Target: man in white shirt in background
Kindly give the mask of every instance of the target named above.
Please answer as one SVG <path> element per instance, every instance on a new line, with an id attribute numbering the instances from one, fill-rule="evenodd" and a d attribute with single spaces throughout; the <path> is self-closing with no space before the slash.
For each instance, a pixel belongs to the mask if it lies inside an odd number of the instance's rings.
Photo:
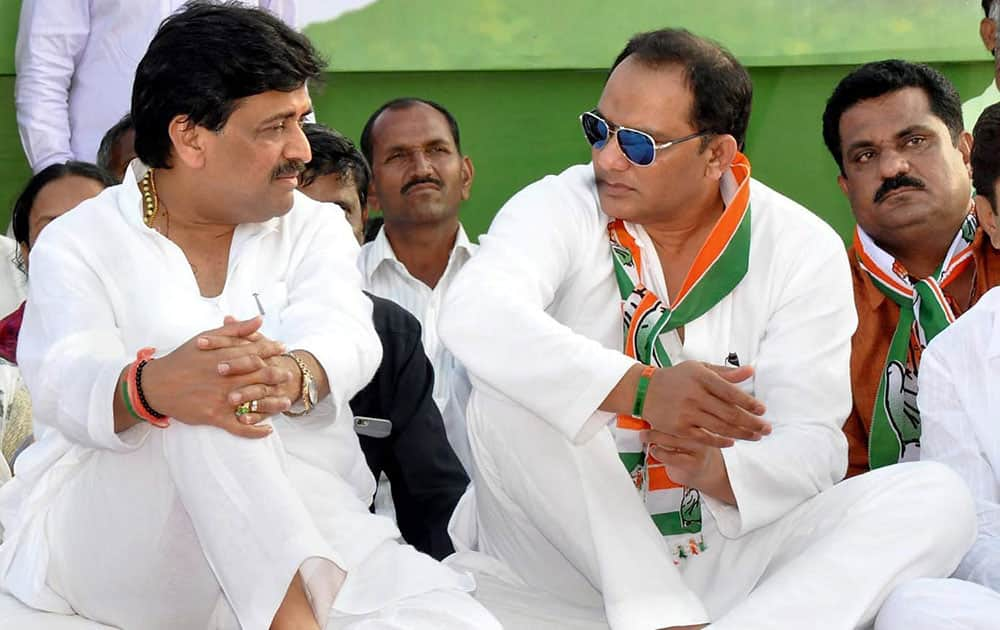
<path id="1" fill-rule="evenodd" d="M 464 412 L 471 389 L 466 371 L 439 340 L 437 323 L 440 306 L 456 275 L 476 251 L 459 220 L 460 206 L 470 195 L 474 172 L 472 160 L 462 153 L 458 123 L 448 110 L 434 102 L 414 97 L 392 100 L 378 108 L 367 121 L 360 139 L 361 150 L 371 166 L 373 175 L 369 199 L 369 210 L 382 213 L 386 222 L 375 240 L 363 246 L 359 261 L 366 289 L 374 294 L 394 301 L 416 316 L 423 328 L 422 342 L 435 372 L 434 399 L 442 415 L 449 441 L 467 471 L 472 472 Z"/>
<path id="2" fill-rule="evenodd" d="M 993 288 L 979 302 L 936 337 L 923 353 L 919 376 L 918 399 L 922 422 L 921 459 L 942 462 L 960 475 L 973 493 L 979 525 L 977 539 L 952 575 L 956 580 L 919 580 L 903 586 L 889 597 L 878 621 L 891 617 L 895 627 L 911 630 L 937 629 L 992 630 L 1000 617 L 1000 441 L 1000 427 L 995 420 L 1000 398 L 996 385 L 1000 376 L 1000 290 Z M 993 104 L 983 112 L 973 132 L 975 137 L 971 158 L 977 213 L 993 245 L 1000 246 L 1000 218 L 998 214 L 1000 186 L 1000 104 Z"/>
<path id="3" fill-rule="evenodd" d="M 15 105 L 20 137 L 29 164 L 35 173 L 53 163 L 75 160 L 95 162 L 99 143 L 102 137 L 128 110 L 135 70 L 162 20 L 180 9 L 187 0 L 165 0 L 135 3 L 118 0 L 22 0 L 15 56 Z M 295 25 L 295 0 L 243 0 L 241 4 L 264 8 L 290 25 Z"/>
<path id="4" fill-rule="evenodd" d="M 475 379 L 467 414 L 475 477 L 479 550 L 509 566 L 520 583 L 558 599 L 604 611 L 612 630 L 666 628 L 843 630 L 869 624 L 889 589 L 904 580 L 949 574 L 975 537 L 971 499 L 960 480 L 943 466 L 925 462 L 889 467 L 839 484 L 847 467 L 847 444 L 840 428 L 851 406 L 849 355 L 856 318 L 848 263 L 841 239 L 814 214 L 750 177 L 750 163 L 742 153 L 753 92 L 748 73 L 729 52 L 686 31 L 669 29 L 636 35 L 616 60 L 596 109 L 580 115 L 593 160 L 531 185 L 506 203 L 446 298 L 440 322 L 441 337 Z M 472 546 L 474 532 L 455 532 L 456 548 Z"/>
<path id="5" fill-rule="evenodd" d="M 985 108 L 994 103 L 1000 101 L 1000 93 L 997 82 L 1000 77 L 994 76 L 990 81 L 983 93 L 963 103 L 962 110 L 964 125 L 967 131 L 972 130 L 978 118 Z M 996 60 L 998 43 L 997 39 L 998 25 L 1000 18 L 1000 2 L 996 0 L 981 0 L 984 17 L 980 22 L 980 38 L 985 48 Z M 995 65 L 995 76 L 997 70 Z"/>

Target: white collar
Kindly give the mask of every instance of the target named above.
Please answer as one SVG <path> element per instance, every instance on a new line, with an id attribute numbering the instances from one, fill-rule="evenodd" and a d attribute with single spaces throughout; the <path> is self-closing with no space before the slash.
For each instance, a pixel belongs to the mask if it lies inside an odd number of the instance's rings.
<path id="1" fill-rule="evenodd" d="M 385 228 L 383 224 L 374 240 L 366 246 L 366 257 L 369 263 L 366 267 L 366 282 L 370 285 L 377 269 L 384 263 L 390 261 L 408 273 L 405 267 L 398 259 L 385 233 Z M 449 261 L 445 271 L 452 266 L 454 260 L 461 256 L 463 262 L 473 254 L 476 246 L 470 241 L 464 228 L 460 222 L 457 232 L 454 245 L 449 255 Z"/>

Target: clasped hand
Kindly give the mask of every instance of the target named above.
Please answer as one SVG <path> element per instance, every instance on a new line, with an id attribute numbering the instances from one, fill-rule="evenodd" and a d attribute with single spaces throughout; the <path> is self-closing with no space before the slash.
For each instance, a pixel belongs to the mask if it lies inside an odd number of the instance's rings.
<path id="1" fill-rule="evenodd" d="M 195 425 L 214 425 L 240 437 L 255 438 L 267 437 L 272 431 L 271 426 L 258 424 L 265 418 L 289 409 L 298 390 L 295 383 L 297 374 L 291 368 L 295 365 L 289 358 L 280 356 L 286 352 L 284 345 L 265 337 L 258 331 L 263 321 L 259 316 L 242 322 L 227 316 L 222 327 L 198 334 L 170 353 L 148 364 L 143 371 L 143 389 L 147 400 L 154 409 L 180 422 Z M 257 412 L 237 416 L 236 409 L 241 403 L 257 400 Z"/>
<path id="2" fill-rule="evenodd" d="M 756 441 L 771 433 L 772 427 L 762 416 L 766 410 L 764 404 L 735 385 L 753 376 L 753 369 L 749 366 L 731 368 L 690 361 L 655 371 L 649 385 L 643 416 L 652 428 L 642 433 L 642 441 L 649 445 L 649 454 L 667 466 L 672 480 L 683 485 L 700 489 L 722 500 L 732 500 L 732 493 L 721 449 L 731 447 L 738 440 Z"/>

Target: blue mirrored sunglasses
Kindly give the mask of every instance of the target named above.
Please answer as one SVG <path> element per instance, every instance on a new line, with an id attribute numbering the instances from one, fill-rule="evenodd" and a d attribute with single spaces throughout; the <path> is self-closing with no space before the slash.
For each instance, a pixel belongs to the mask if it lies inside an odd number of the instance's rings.
<path id="1" fill-rule="evenodd" d="M 618 145 L 623 154 L 629 161 L 638 166 L 645 167 L 651 165 L 655 159 L 657 150 L 663 150 L 680 143 L 709 134 L 702 131 L 677 139 L 657 144 L 652 136 L 642 131 L 616 125 L 607 121 L 593 111 L 582 113 L 579 118 L 586 138 L 592 147 L 602 150 L 609 140 L 611 135 L 617 135 Z"/>

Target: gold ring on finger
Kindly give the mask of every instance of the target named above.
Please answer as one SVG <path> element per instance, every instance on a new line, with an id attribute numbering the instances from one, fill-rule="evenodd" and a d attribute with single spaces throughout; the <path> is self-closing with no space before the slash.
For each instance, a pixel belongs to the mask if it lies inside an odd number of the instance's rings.
<path id="1" fill-rule="evenodd" d="M 234 413 L 238 417 L 245 415 L 251 411 L 252 405 L 250 402 L 244 402 L 235 408 Z"/>

